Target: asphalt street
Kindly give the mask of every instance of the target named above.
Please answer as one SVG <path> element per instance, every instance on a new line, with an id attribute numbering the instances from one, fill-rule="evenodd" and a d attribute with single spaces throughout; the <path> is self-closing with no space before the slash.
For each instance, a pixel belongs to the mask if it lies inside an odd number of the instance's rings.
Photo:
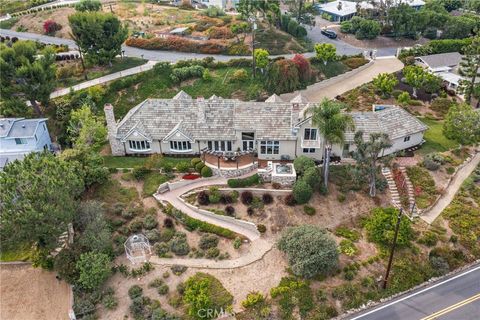
<path id="1" fill-rule="evenodd" d="M 201 59 L 206 57 L 213 56 L 219 61 L 227 61 L 236 58 L 243 58 L 246 56 L 214 55 L 210 54 L 188 53 L 171 51 L 151 50 L 146 50 L 123 45 L 122 48 L 126 56 L 143 58 L 148 60 L 176 62 L 180 60 L 193 59 Z M 4 36 L 15 37 L 25 40 L 32 40 L 48 44 L 67 45 L 74 50 L 78 49 L 74 41 L 69 39 L 53 37 L 39 34 L 24 32 L 18 32 L 6 29 L 0 29 L 0 35 Z M 351 55 L 361 53 L 366 49 L 357 48 L 337 39 L 329 39 L 320 33 L 320 28 L 314 28 L 308 31 L 310 37 L 314 43 L 331 43 L 336 46 L 338 55 Z M 393 56 L 396 52 L 397 48 L 383 48 L 377 50 L 377 56 Z M 313 56 L 313 53 L 306 53 L 305 56 Z M 293 56 L 293 54 L 284 56 L 289 57 Z"/>
<path id="2" fill-rule="evenodd" d="M 477 265 L 461 273 L 446 279 L 430 284 L 426 288 L 420 289 L 395 299 L 378 307 L 348 317 L 349 320 L 460 320 L 480 320 L 480 265 Z"/>

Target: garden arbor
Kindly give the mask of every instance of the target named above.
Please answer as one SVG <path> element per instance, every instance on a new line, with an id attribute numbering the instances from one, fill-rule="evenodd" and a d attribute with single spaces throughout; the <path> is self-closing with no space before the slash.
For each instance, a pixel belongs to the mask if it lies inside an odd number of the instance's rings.
<path id="1" fill-rule="evenodd" d="M 129 237 L 124 244 L 126 256 L 132 264 L 147 262 L 149 257 L 151 254 L 151 247 L 148 239 L 145 235 L 141 234 L 136 234 Z"/>

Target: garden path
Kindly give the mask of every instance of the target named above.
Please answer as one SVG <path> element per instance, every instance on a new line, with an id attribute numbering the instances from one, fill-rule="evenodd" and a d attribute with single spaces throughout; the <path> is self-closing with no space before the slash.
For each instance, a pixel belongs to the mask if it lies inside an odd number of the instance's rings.
<path id="1" fill-rule="evenodd" d="M 193 218 L 228 229 L 246 237 L 251 241 L 251 250 L 246 254 L 236 259 L 215 261 L 207 259 L 185 259 L 181 258 L 167 259 L 153 256 L 149 259 L 151 263 L 165 265 L 172 265 L 176 264 L 183 265 L 190 267 L 216 269 L 227 269 L 243 267 L 248 265 L 263 258 L 263 256 L 273 248 L 273 242 L 263 238 L 256 232 L 249 228 L 247 228 L 241 223 L 236 223 L 237 220 L 226 220 L 209 215 L 205 215 L 192 209 L 181 200 L 180 196 L 194 189 L 215 185 L 227 185 L 227 179 L 223 177 L 219 177 L 211 179 L 201 179 L 183 187 L 163 193 L 157 193 L 153 196 L 160 202 L 167 202 L 177 209 L 183 212 Z M 239 178 L 251 175 L 256 172 L 253 172 Z"/>
<path id="2" fill-rule="evenodd" d="M 480 163 L 480 152 L 477 152 L 473 158 L 467 164 L 457 171 L 457 172 L 443 194 L 435 204 L 429 210 L 424 212 L 421 216 L 423 220 L 430 224 L 437 218 L 450 203 L 464 182 L 471 174 Z"/>
<path id="3" fill-rule="evenodd" d="M 98 78 L 83 82 L 73 86 L 66 88 L 60 89 L 55 91 L 50 94 L 50 100 L 61 96 L 68 95 L 72 91 L 77 91 L 108 82 L 114 80 L 128 76 L 144 72 L 152 69 L 153 67 L 159 61 L 148 61 L 147 63 L 142 65 L 131 68 L 117 72 L 106 75 Z"/>

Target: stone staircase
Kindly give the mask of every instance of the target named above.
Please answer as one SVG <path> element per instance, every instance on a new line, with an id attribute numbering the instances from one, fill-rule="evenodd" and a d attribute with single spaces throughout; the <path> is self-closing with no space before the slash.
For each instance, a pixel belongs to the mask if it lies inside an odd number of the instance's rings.
<path id="1" fill-rule="evenodd" d="M 412 213 L 412 216 L 418 216 L 419 213 L 415 202 L 415 196 L 413 184 L 411 182 L 407 174 L 406 169 L 405 167 L 400 167 L 400 171 L 402 172 L 405 177 L 405 181 L 406 183 L 408 196 L 409 206 L 409 214 Z M 412 208 L 413 208 L 413 212 L 412 212 L 411 212 Z"/>
<path id="2" fill-rule="evenodd" d="M 385 178 L 386 178 L 389 190 L 390 190 L 391 198 L 392 205 L 397 208 L 401 208 L 401 205 L 400 196 L 396 185 L 391 171 L 388 167 L 383 167 L 382 169 L 382 173 Z"/>

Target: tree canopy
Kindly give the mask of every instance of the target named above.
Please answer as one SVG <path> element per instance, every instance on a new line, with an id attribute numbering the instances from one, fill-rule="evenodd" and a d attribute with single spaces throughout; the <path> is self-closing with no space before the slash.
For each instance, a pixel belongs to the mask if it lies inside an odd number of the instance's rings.
<path id="1" fill-rule="evenodd" d="M 89 11 L 99 11 L 102 7 L 102 5 L 100 1 L 98 0 L 80 0 L 79 2 L 75 4 L 75 10 L 82 12 Z"/>
<path id="2" fill-rule="evenodd" d="M 287 254 L 289 263 L 294 274 L 301 277 L 311 278 L 319 274 L 326 274 L 335 270 L 338 266 L 338 253 L 337 246 L 333 238 L 328 234 L 326 230 L 320 228 L 312 225 L 301 225 L 303 226 L 291 227 L 285 230 L 277 244 L 279 249 Z"/>
<path id="3" fill-rule="evenodd" d="M 106 141 L 107 131 L 105 126 L 103 117 L 101 117 L 94 115 L 89 105 L 85 104 L 80 108 L 71 111 L 70 120 L 67 132 L 73 145 L 77 147 L 85 146 L 90 147 L 97 151 L 103 144 Z"/>
<path id="4" fill-rule="evenodd" d="M 9 48 L 0 43 L 0 94 L 2 102 L 0 112 L 3 116 L 26 116 L 32 114 L 24 101 L 29 101 L 37 116 L 42 115 L 42 111 L 38 103 L 39 102 L 46 106 L 49 101 L 51 92 L 55 89 L 56 76 L 55 61 L 55 55 L 52 48 L 48 48 L 40 52 L 40 56 L 37 56 L 38 52 L 35 43 L 30 41 L 18 41 Z"/>
<path id="5" fill-rule="evenodd" d="M 128 33 L 127 27 L 123 25 L 117 17 L 110 13 L 90 12 L 78 12 L 68 17 L 72 33 L 73 38 L 80 49 L 86 56 L 87 59 L 95 63 L 104 64 L 111 63 L 114 58 L 121 53 L 121 45 L 126 40 Z"/>
<path id="6" fill-rule="evenodd" d="M 73 165 L 49 153 L 33 153 L 26 156 L 23 161 L 16 161 L 6 166 L 0 174 L 0 223 L 1 239 L 6 243 L 15 242 L 31 244 L 36 244 L 40 247 L 49 248 L 55 247 L 59 235 L 67 230 L 67 225 L 72 219 L 77 204 L 76 200 L 83 190 L 83 181 L 76 173 Z"/>
<path id="7" fill-rule="evenodd" d="M 386 73 L 382 73 L 373 79 L 373 84 L 377 90 L 381 92 L 384 97 L 388 97 L 392 92 L 394 87 L 398 84 L 398 80 L 394 74 Z"/>
<path id="8" fill-rule="evenodd" d="M 450 107 L 443 126 L 443 132 L 447 138 L 455 140 L 464 145 L 471 145 L 480 142 L 480 112 L 476 111 L 468 104 L 458 104 Z"/>
<path id="9" fill-rule="evenodd" d="M 365 226 L 369 240 L 385 246 L 392 245 L 397 217 L 398 209 L 392 208 L 373 208 L 370 216 L 366 221 Z M 397 245 L 402 246 L 408 245 L 413 236 L 413 231 L 410 224 L 410 220 L 404 217 L 401 221 L 398 236 Z"/>
<path id="10" fill-rule="evenodd" d="M 78 283 L 85 289 L 89 290 L 93 290 L 99 288 L 108 278 L 111 274 L 111 264 L 110 257 L 104 253 L 90 252 L 82 253 L 76 265 L 79 274 Z"/>
<path id="11" fill-rule="evenodd" d="M 334 45 L 327 43 L 316 43 L 314 47 L 316 54 L 316 58 L 321 61 L 326 65 L 329 62 L 335 60 L 336 56 L 336 48 Z"/>

